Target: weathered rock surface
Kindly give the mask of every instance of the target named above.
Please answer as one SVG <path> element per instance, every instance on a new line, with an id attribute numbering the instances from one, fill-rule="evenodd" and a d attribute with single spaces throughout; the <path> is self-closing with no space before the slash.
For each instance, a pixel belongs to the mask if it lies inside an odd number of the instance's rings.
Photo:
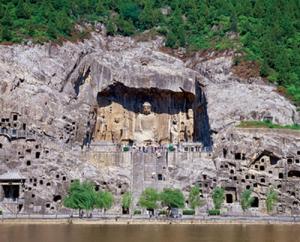
<path id="1" fill-rule="evenodd" d="M 203 193 L 206 197 L 216 185 L 224 185 L 226 192 L 234 201 L 239 199 L 239 192 L 249 186 L 253 188 L 259 200 L 264 201 L 268 184 L 275 184 L 282 197 L 280 206 L 288 212 L 298 206 L 300 196 L 297 189 L 300 148 L 299 133 L 283 131 L 242 130 L 234 128 L 240 120 L 272 118 L 274 122 L 282 124 L 292 124 L 297 118 L 296 108 L 275 91 L 275 87 L 269 86 L 258 80 L 241 80 L 231 72 L 232 58 L 227 55 L 203 59 L 198 56 L 184 61 L 160 51 L 163 41 L 159 38 L 150 42 L 138 42 L 130 38 L 120 37 L 109 38 L 99 34 L 93 34 L 90 39 L 79 43 L 65 43 L 61 46 L 50 44 L 31 46 L 0 46 L 0 162 L 0 184 L 8 181 L 1 181 L 1 175 L 19 172 L 21 177 L 25 177 L 25 182 L 20 191 L 24 211 L 51 212 L 61 208 L 61 201 L 73 179 L 92 180 L 98 189 L 110 189 L 118 198 L 126 191 L 133 191 L 136 203 L 138 196 L 145 187 L 152 186 L 160 190 L 166 187 L 177 187 L 188 193 L 190 187 L 196 183 L 200 184 Z M 152 146 L 123 152 L 120 145 L 106 142 L 95 137 L 101 97 L 109 93 L 108 100 L 122 106 L 117 113 L 111 112 L 111 117 L 131 111 L 129 126 L 133 127 L 143 101 L 153 101 L 155 117 L 163 116 L 159 125 L 159 135 L 162 141 L 166 132 L 164 144 L 170 143 L 182 131 L 182 139 L 175 152 L 170 152 L 164 147 Z M 5 210 L 6 200 L 11 198 L 3 186 L 1 192 L 2 204 Z M 188 132 L 186 122 L 193 116 L 194 130 Z M 263 156 L 270 162 L 261 170 Z M 121 119 L 112 118 L 106 126 L 114 122 L 120 124 Z M 123 87 L 117 91 L 111 91 L 118 85 Z M 194 115 L 189 115 L 188 109 L 194 110 Z M 210 147 L 211 141 L 211 132 L 214 146 Z M 278 162 L 274 165 L 270 163 L 274 159 Z M 250 175 L 249 181 L 242 177 Z M 256 174 L 255 178 L 251 179 L 251 173 Z M 284 199 L 292 194 L 293 199 Z M 193 136 L 193 143 L 187 135 Z M 260 202 L 259 207 L 263 209 L 264 205 Z M 114 129 L 106 127 L 106 131 Z M 111 106 L 107 105 L 108 113 Z"/>
<path id="2" fill-rule="evenodd" d="M 276 91 L 276 87 L 265 84 L 265 82 L 258 78 L 253 78 L 249 80 L 244 80 L 234 75 L 232 71 L 233 59 L 232 53 L 224 53 L 224 56 L 210 56 L 205 58 L 197 56 L 188 62 L 188 66 L 192 66 L 196 70 L 205 78 L 206 87 L 205 87 L 208 105 L 208 113 L 212 130 L 217 131 L 217 132 L 229 126 L 235 125 L 242 120 L 260 120 L 267 117 L 272 119 L 274 123 L 285 124 L 293 124 L 296 120 L 298 116 L 296 109 L 293 105 Z"/>

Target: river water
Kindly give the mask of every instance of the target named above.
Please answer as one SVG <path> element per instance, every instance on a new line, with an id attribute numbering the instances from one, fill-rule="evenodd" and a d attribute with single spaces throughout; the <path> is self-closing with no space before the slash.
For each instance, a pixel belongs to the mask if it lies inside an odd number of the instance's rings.
<path id="1" fill-rule="evenodd" d="M 0 227 L 0 242 L 300 242 L 300 225 L 18 225 L 2 224 Z"/>

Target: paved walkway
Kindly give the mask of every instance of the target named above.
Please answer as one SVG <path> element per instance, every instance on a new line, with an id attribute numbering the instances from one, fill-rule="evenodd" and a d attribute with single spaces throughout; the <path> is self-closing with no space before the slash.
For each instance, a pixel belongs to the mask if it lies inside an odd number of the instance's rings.
<path id="1" fill-rule="evenodd" d="M 300 216 L 183 216 L 182 218 L 176 219 L 161 217 L 150 218 L 147 216 L 135 216 L 115 215 L 111 214 L 103 216 L 104 215 L 95 215 L 91 218 L 80 218 L 77 216 L 73 216 L 71 219 L 69 214 L 46 215 L 32 214 L 24 214 L 12 215 L 7 214 L 1 216 L 1 222 L 9 222 L 22 223 L 22 221 L 28 223 L 36 221 L 40 223 L 52 221 L 54 223 L 70 223 L 71 221 L 75 223 L 85 223 L 108 224 L 168 224 L 172 223 L 177 224 L 204 224 L 208 223 L 225 224 L 238 224 L 242 223 L 251 224 L 266 224 L 291 223 L 295 223 L 300 224 Z"/>

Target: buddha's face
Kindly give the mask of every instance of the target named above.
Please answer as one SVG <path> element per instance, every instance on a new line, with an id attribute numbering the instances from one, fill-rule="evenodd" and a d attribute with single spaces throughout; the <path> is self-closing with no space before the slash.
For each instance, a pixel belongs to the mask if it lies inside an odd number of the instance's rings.
<path id="1" fill-rule="evenodd" d="M 151 104 L 147 102 L 146 101 L 143 105 L 143 112 L 146 116 L 147 115 L 151 113 Z"/>

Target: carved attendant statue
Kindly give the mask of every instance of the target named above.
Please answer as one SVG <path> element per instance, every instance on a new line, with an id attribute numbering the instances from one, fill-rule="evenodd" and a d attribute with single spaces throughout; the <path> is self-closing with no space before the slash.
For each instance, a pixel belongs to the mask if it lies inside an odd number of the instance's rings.
<path id="1" fill-rule="evenodd" d="M 192 142 L 193 141 L 194 127 L 194 114 L 192 109 L 188 109 L 187 116 L 186 130 L 186 134 L 187 136 L 188 142 Z"/>
<path id="2" fill-rule="evenodd" d="M 179 134 L 178 125 L 178 120 L 176 116 L 175 115 L 172 117 L 171 124 L 171 128 L 170 132 L 171 134 L 171 142 L 174 144 L 178 144 L 179 140 L 178 139 Z"/>

